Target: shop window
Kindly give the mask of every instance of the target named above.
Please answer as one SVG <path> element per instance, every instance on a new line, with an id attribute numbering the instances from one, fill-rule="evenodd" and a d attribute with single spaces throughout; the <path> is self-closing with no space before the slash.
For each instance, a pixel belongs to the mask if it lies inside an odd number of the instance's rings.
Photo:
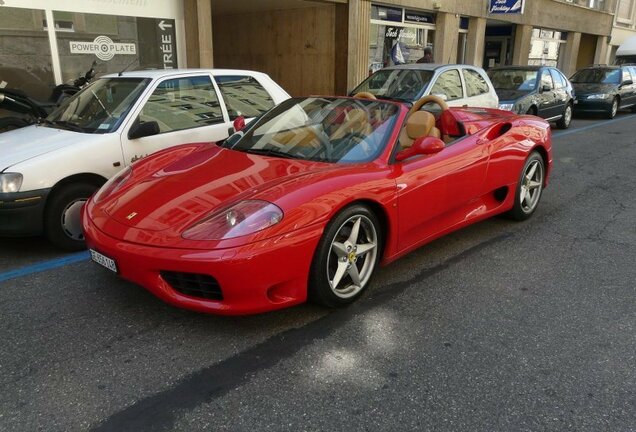
<path id="1" fill-rule="evenodd" d="M 159 124 L 161 133 L 186 129 L 223 122 L 223 118 L 219 101 L 209 76 L 199 76 L 166 80 L 160 83 L 147 101 L 139 115 L 140 122 L 155 121 Z"/>
<path id="2" fill-rule="evenodd" d="M 460 76 L 458 70 L 454 69 L 442 73 L 435 82 L 430 93 L 434 95 L 445 95 L 447 100 L 449 101 L 462 98 L 463 94 L 462 86 Z"/>
<path id="3" fill-rule="evenodd" d="M 489 89 L 488 85 L 486 81 L 477 71 L 469 69 L 464 69 L 463 72 L 467 95 L 469 97 L 476 96 L 489 93 Z"/>
<path id="4" fill-rule="evenodd" d="M 248 76 L 216 76 L 215 79 L 225 102 L 231 121 L 241 115 L 248 117 L 255 117 L 260 115 L 267 111 L 275 105 L 271 96 L 255 78 Z"/>

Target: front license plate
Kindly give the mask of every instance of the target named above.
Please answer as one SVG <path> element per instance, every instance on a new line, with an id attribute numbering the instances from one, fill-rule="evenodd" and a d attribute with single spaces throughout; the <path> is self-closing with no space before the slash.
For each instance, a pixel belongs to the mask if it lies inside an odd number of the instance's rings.
<path id="1" fill-rule="evenodd" d="M 116 262 L 112 259 L 96 251 L 91 249 L 90 252 L 92 260 L 98 264 L 116 273 L 118 272 Z"/>

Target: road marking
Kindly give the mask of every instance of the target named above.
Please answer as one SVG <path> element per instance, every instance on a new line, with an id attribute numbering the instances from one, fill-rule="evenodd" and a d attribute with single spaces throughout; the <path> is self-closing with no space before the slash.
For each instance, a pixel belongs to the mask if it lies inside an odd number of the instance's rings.
<path id="1" fill-rule="evenodd" d="M 563 136 L 575 133 L 580 132 L 594 128 L 618 122 L 629 119 L 633 119 L 636 115 L 632 114 L 624 116 L 610 120 L 603 121 L 586 126 L 580 128 L 567 130 L 566 131 L 553 133 L 553 138 L 557 138 Z"/>
<path id="2" fill-rule="evenodd" d="M 6 272 L 0 273 L 0 282 L 33 274 L 53 269 L 75 263 L 87 260 L 90 258 L 88 251 L 84 251 L 65 256 L 65 257 L 44 261 L 31 265 L 12 270 Z"/>

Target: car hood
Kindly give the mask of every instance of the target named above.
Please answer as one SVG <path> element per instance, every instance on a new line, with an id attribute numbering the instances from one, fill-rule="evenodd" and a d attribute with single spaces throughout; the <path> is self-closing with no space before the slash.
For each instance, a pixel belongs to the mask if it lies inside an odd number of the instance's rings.
<path id="1" fill-rule="evenodd" d="M 508 102 L 513 103 L 517 100 L 530 94 L 531 93 L 527 91 L 511 90 L 499 89 L 495 89 L 499 99 L 500 104 Z"/>
<path id="2" fill-rule="evenodd" d="M 612 93 L 616 91 L 617 86 L 612 84 L 596 83 L 573 83 L 574 90 L 577 96 L 582 95 L 594 94 L 599 93 Z"/>
<path id="3" fill-rule="evenodd" d="M 165 231 L 168 237 L 180 236 L 183 230 L 210 214 L 245 199 L 260 199 L 273 202 L 303 184 L 302 179 L 319 173 L 326 175 L 338 169 L 338 165 L 255 155 L 208 145 L 204 147 L 189 147 L 192 151 L 163 166 L 159 166 L 143 174 L 141 179 L 135 173 L 129 185 L 102 205 L 103 210 L 120 225 L 149 232 Z M 154 161 L 140 165 L 139 169 L 146 170 Z M 175 151 L 188 151 L 187 146 Z M 136 166 L 133 172 L 139 171 Z"/>
<path id="4" fill-rule="evenodd" d="M 10 167 L 19 163 L 59 149 L 64 147 L 73 145 L 86 139 L 87 134 L 35 125 L 26 127 L 5 132 L 0 134 L 0 171 L 3 171 Z"/>

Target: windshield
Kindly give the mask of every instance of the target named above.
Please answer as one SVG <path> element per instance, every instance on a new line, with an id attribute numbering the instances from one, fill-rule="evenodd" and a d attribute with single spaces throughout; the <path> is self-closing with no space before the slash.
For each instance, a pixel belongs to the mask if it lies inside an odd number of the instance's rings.
<path id="1" fill-rule="evenodd" d="M 408 101 L 414 101 L 418 99 L 428 85 L 433 76 L 433 71 L 425 70 L 391 69 L 384 69 L 376 72 L 364 81 L 350 93 L 353 95 L 360 92 L 368 92 L 378 97 L 389 98 Z"/>
<path id="2" fill-rule="evenodd" d="M 535 90 L 538 70 L 506 69 L 490 70 L 488 74 L 495 89 L 502 90 L 530 91 Z"/>
<path id="3" fill-rule="evenodd" d="M 620 84 L 621 74 L 621 70 L 618 68 L 593 68 L 588 69 L 584 69 L 577 72 L 571 77 L 570 81 L 573 83 L 595 83 L 616 84 Z"/>
<path id="4" fill-rule="evenodd" d="M 64 102 L 46 118 L 45 123 L 54 126 L 87 133 L 96 133 L 100 134 L 112 132 L 117 129 L 136 100 L 149 83 L 151 79 L 133 78 L 104 78 L 96 81 L 75 95 Z"/>
<path id="5" fill-rule="evenodd" d="M 282 103 L 251 124 L 246 132 L 238 141 L 231 138 L 227 141 L 229 147 L 235 150 L 269 156 L 335 163 L 351 163 L 372 161 L 385 149 L 399 111 L 398 105 L 381 101 L 344 98 L 327 98 L 311 97 L 290 99 Z"/>

